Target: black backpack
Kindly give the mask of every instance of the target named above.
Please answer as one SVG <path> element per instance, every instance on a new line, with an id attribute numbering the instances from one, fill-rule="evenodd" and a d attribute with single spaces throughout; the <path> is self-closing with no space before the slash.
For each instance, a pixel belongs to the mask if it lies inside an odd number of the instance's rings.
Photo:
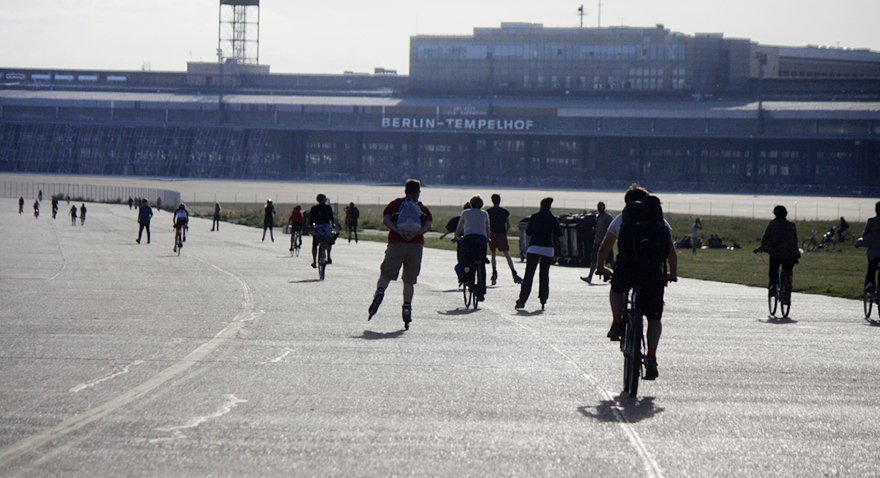
<path id="1" fill-rule="evenodd" d="M 626 205 L 622 213 L 622 222 L 618 242 L 618 261 L 621 266 L 628 267 L 639 273 L 664 274 L 670 246 L 670 234 L 663 218 L 663 214 L 659 199 L 654 196 L 649 196 L 640 201 L 635 201 Z"/>

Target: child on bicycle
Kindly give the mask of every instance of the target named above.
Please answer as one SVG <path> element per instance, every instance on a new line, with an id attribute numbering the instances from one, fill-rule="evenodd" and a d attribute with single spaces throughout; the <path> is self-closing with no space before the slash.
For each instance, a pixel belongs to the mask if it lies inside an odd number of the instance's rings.
<path id="1" fill-rule="evenodd" d="M 772 210 L 775 217 L 768 225 L 761 240 L 761 245 L 756 251 L 766 252 L 770 255 L 769 269 L 768 296 L 773 296 L 776 290 L 780 266 L 782 269 L 782 273 L 789 276 L 793 276 L 793 268 L 800 257 L 798 246 L 797 229 L 795 224 L 787 220 L 787 210 L 783 205 L 778 205 Z M 781 298 L 784 305 L 790 305 L 790 295 Z"/>

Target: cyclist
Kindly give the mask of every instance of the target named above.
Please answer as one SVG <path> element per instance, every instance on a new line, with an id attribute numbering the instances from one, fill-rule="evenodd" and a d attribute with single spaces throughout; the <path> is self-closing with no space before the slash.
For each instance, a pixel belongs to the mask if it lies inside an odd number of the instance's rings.
<path id="1" fill-rule="evenodd" d="M 52 218 L 55 219 L 58 211 L 59 209 L 59 201 L 57 197 L 53 195 L 51 200 L 52 214 Z"/>
<path id="2" fill-rule="evenodd" d="M 838 225 L 833 229 L 837 237 L 838 242 L 842 242 L 844 233 L 848 230 L 850 226 L 844 217 L 840 217 L 840 221 Z"/>
<path id="3" fill-rule="evenodd" d="M 606 257 L 614 245 L 618 244 L 618 255 L 615 261 L 615 267 L 611 280 L 609 298 L 612 314 L 612 325 L 606 337 L 619 342 L 624 328 L 623 314 L 626 306 L 626 292 L 635 285 L 642 286 L 638 298 L 641 311 L 648 320 L 647 337 L 647 353 L 645 359 L 645 380 L 655 380 L 659 375 L 656 354 L 662 332 L 663 297 L 666 283 L 677 281 L 677 256 L 673 243 L 671 226 L 663 217 L 660 201 L 635 182 L 625 193 L 625 209 L 611 223 L 599 249 L 597 257 Z M 625 243 L 640 239 L 633 226 L 635 213 L 641 208 L 646 219 L 656 223 L 661 221 L 665 228 L 664 235 L 644 237 L 650 247 L 661 255 L 655 258 L 647 257 L 630 247 L 624 247 L 618 240 L 623 234 Z M 609 272 L 601 260 L 597 265 L 596 275 L 607 277 Z M 668 263 L 668 271 L 663 274 Z"/>
<path id="4" fill-rule="evenodd" d="M 490 228 L 489 243 L 491 254 L 492 277 L 490 278 L 493 286 L 497 280 L 496 257 L 496 251 L 500 251 L 506 259 L 512 274 L 514 283 L 519 284 L 523 281 L 518 275 L 509 253 L 509 245 L 507 235 L 510 228 L 509 218 L 510 214 L 508 210 L 500 206 L 501 198 L 499 194 L 492 194 L 491 199 L 493 206 L 486 211 L 488 213 L 490 221 Z"/>
<path id="5" fill-rule="evenodd" d="M 755 251 L 764 251 L 770 255 L 769 268 L 768 296 L 773 296 L 776 290 L 780 266 L 783 274 L 793 276 L 793 268 L 800 256 L 798 248 L 797 229 L 795 224 L 787 220 L 787 209 L 781 205 L 777 205 L 773 210 L 774 218 L 768 225 L 763 235 L 760 247 Z M 790 295 L 782 297 L 782 303 L 790 306 Z"/>
<path id="6" fill-rule="evenodd" d="M 296 205 L 289 216 L 289 221 L 291 236 L 290 252 L 294 250 L 294 242 L 298 234 L 301 242 L 302 233 L 304 228 L 304 217 L 300 205 Z"/>
<path id="7" fill-rule="evenodd" d="M 37 218 L 39 217 L 40 209 L 40 204 L 38 200 L 35 200 L 33 206 L 34 213 L 34 217 Z"/>
<path id="8" fill-rule="evenodd" d="M 469 200 L 470 208 L 462 212 L 455 231 L 455 238 L 460 239 L 461 255 L 460 261 L 467 276 L 477 284 L 475 294 L 477 301 L 484 301 L 486 289 L 485 278 L 485 262 L 490 230 L 490 215 L 482 209 L 484 203 L 480 196 L 475 196 Z M 478 270 L 474 265 L 478 263 L 483 272 L 481 281 L 479 280 Z"/>
<path id="9" fill-rule="evenodd" d="M 878 284 L 875 283 L 878 269 L 880 265 L 880 200 L 875 205 L 875 217 L 868 219 L 866 226 L 862 235 L 862 245 L 868 248 L 867 252 L 868 266 L 865 282 L 865 292 L 876 293 Z"/>
<path id="10" fill-rule="evenodd" d="M 184 203 L 181 203 L 173 215 L 173 224 L 175 231 L 174 245 L 173 252 L 177 252 L 177 234 L 181 234 L 181 242 L 186 242 L 186 231 L 188 228 L 188 224 L 189 214 Z"/>
<path id="11" fill-rule="evenodd" d="M 334 226 L 337 222 L 332 207 L 326 203 L 327 199 L 324 194 L 318 194 L 316 198 L 318 204 L 312 207 L 309 212 L 309 220 L 313 228 L 312 258 L 313 256 L 312 268 L 317 268 L 317 251 L 319 242 L 323 241 L 327 241 L 327 265 L 332 264 L 331 254 L 332 246 L 331 238 Z"/>

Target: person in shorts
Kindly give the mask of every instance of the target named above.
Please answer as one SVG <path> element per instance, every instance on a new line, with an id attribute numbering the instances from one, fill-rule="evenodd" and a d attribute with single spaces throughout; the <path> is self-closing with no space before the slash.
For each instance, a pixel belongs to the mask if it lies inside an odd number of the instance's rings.
<path id="1" fill-rule="evenodd" d="M 501 198 L 499 194 L 492 194 L 491 199 L 493 206 L 485 211 L 489 214 L 490 226 L 489 247 L 491 254 L 491 263 L 492 269 L 491 284 L 495 285 L 497 281 L 496 256 L 496 251 L 501 252 L 505 257 L 512 274 L 514 283 L 521 284 L 522 280 L 518 275 L 509 253 L 508 232 L 510 228 L 509 218 L 510 214 L 508 210 L 500 206 Z"/>
<path id="2" fill-rule="evenodd" d="M 403 268 L 403 296 L 402 317 L 405 329 L 409 329 L 412 318 L 412 301 L 414 294 L 414 287 L 420 272 L 425 233 L 430 230 L 432 223 L 432 215 L 428 208 L 419 201 L 421 184 L 418 180 L 410 179 L 405 182 L 405 196 L 389 203 L 383 211 L 383 223 L 389 229 L 388 242 L 384 259 L 380 267 L 380 275 L 372 302 L 369 307 L 369 320 L 376 314 L 384 297 L 384 293 L 391 281 L 397 280 Z M 415 210 L 417 217 L 412 217 Z"/>

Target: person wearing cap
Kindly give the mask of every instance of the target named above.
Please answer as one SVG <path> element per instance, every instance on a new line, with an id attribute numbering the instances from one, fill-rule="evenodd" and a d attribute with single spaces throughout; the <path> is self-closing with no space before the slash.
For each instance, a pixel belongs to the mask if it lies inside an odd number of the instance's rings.
<path id="1" fill-rule="evenodd" d="M 327 202 L 326 194 L 318 194 L 316 198 L 317 204 L 310 209 L 309 214 L 309 222 L 313 228 L 312 256 L 313 260 L 311 264 L 312 268 L 317 268 L 317 251 L 319 242 L 323 241 L 327 241 L 327 265 L 332 264 L 332 258 L 331 254 L 332 248 L 332 240 L 327 240 L 332 236 L 334 225 L 337 223 L 333 209 Z"/>
<path id="2" fill-rule="evenodd" d="M 394 200 L 387 205 L 383 212 L 383 223 L 389 229 L 388 242 L 383 262 L 380 267 L 380 275 L 372 302 L 369 307 L 369 320 L 377 313 L 384 297 L 384 293 L 391 281 L 397 280 L 402 267 L 403 293 L 402 318 L 404 323 L 404 328 L 408 330 L 412 319 L 412 303 L 415 285 L 420 272 L 424 242 L 424 234 L 430 230 L 432 223 L 432 215 L 428 208 L 419 201 L 421 183 L 414 178 L 405 182 L 405 196 Z"/>
<path id="3" fill-rule="evenodd" d="M 262 240 L 264 243 L 266 234 L 267 229 L 268 229 L 272 243 L 274 240 L 273 228 L 274 224 L 275 208 L 271 198 L 268 198 L 266 204 L 264 207 L 264 224 Z"/>

